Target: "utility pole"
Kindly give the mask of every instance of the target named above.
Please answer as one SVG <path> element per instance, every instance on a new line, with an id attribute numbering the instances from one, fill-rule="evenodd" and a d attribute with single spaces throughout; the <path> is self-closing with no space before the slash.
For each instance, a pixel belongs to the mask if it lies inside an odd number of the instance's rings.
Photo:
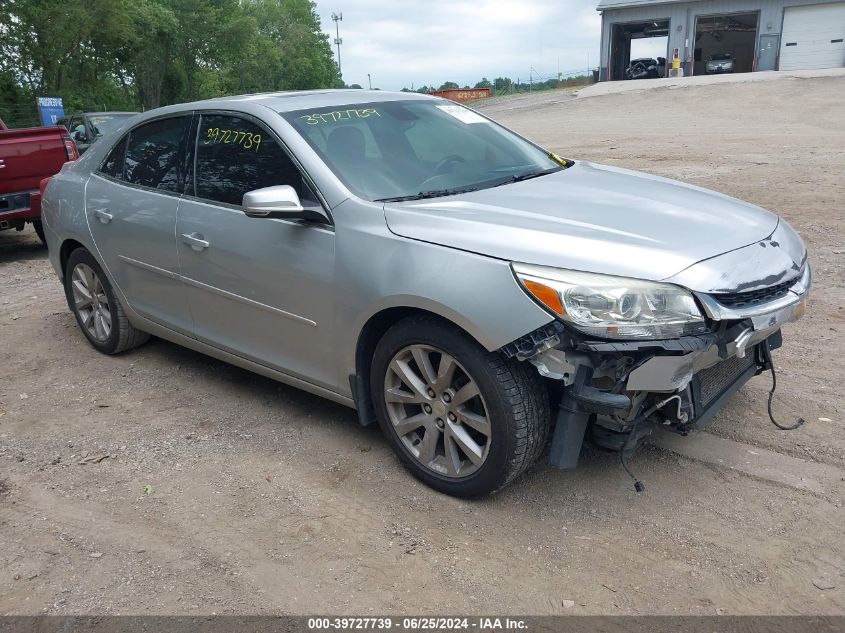
<path id="1" fill-rule="evenodd" d="M 334 41 L 337 49 L 337 56 L 339 75 L 342 80 L 342 73 L 341 60 L 340 47 L 342 43 L 342 40 L 339 35 L 339 22 L 342 21 L 342 13 L 334 13 L 334 11 L 331 15 L 331 19 L 335 22 L 336 28 L 336 37 Z"/>

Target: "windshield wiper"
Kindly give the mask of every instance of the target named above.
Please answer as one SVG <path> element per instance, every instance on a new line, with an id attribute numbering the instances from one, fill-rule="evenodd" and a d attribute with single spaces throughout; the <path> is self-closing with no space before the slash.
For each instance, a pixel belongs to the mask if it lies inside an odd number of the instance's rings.
<path id="1" fill-rule="evenodd" d="M 500 186 L 511 183 L 524 181 L 557 172 L 563 169 L 562 165 L 550 168 L 510 176 L 493 186 Z"/>
<path id="2" fill-rule="evenodd" d="M 373 201 L 380 202 L 396 202 L 417 200 L 440 197 L 476 191 L 480 188 L 476 186 L 471 187 L 422 191 L 415 194 L 377 199 Z"/>
<path id="3" fill-rule="evenodd" d="M 460 194 L 522 181 L 542 176 L 562 170 L 561 165 L 547 169 L 534 171 L 516 175 L 509 176 L 502 180 L 497 180 L 481 183 L 471 186 L 459 188 L 422 191 L 416 194 L 376 199 L 375 202 L 397 202 L 426 199 Z"/>

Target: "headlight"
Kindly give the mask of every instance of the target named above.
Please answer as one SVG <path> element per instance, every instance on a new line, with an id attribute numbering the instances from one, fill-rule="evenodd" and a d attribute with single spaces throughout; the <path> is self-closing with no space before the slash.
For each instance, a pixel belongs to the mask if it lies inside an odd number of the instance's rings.
<path id="1" fill-rule="evenodd" d="M 523 287 L 531 296 L 557 316 L 585 334 L 610 339 L 668 339 L 704 332 L 706 328 L 703 316 L 690 292 L 678 286 L 633 279 L 514 263 L 512 267 L 517 278 Z"/>

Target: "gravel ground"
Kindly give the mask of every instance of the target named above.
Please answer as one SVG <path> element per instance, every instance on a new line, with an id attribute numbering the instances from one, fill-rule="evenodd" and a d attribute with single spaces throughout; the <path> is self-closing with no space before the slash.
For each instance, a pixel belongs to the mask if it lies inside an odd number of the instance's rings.
<path id="1" fill-rule="evenodd" d="M 350 410 L 159 340 L 119 357 L 103 357 L 87 345 L 66 308 L 62 291 L 33 232 L 0 234 L 0 614 L 418 613 L 623 614 L 845 614 L 845 561 L 842 538 L 845 467 L 845 398 L 841 389 L 845 324 L 845 219 L 843 213 L 845 158 L 845 78 L 829 77 L 653 90 L 584 98 L 548 93 L 476 106 L 562 155 L 636 168 L 720 190 L 780 212 L 800 231 L 810 248 L 816 283 L 805 320 L 785 328 L 785 345 L 775 358 L 781 374 L 777 407 L 783 417 L 802 415 L 809 422 L 795 433 L 777 432 L 764 415 L 768 377 L 757 377 L 733 399 L 710 430 L 718 450 L 687 455 L 648 446 L 632 464 L 649 489 L 637 496 L 614 456 L 586 451 L 578 470 L 565 472 L 538 467 L 501 493 L 483 501 L 465 502 L 438 495 L 403 472 L 376 430 L 360 428 Z M 742 465 L 762 451 L 792 475 L 775 477 Z M 804 466 L 825 469 L 826 486 L 790 485 Z M 719 455 L 719 446 L 731 446 L 732 466 Z"/>

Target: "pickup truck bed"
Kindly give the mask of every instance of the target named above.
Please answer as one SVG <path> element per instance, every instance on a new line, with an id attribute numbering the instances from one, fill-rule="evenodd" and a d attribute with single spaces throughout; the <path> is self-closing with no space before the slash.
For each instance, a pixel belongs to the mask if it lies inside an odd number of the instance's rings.
<path id="1" fill-rule="evenodd" d="M 13 229 L 22 230 L 27 222 L 32 222 L 40 235 L 40 196 L 39 187 L 41 180 L 57 173 L 65 162 L 77 159 L 78 153 L 66 129 L 59 126 L 8 130 L 0 130 L 0 230 Z"/>

